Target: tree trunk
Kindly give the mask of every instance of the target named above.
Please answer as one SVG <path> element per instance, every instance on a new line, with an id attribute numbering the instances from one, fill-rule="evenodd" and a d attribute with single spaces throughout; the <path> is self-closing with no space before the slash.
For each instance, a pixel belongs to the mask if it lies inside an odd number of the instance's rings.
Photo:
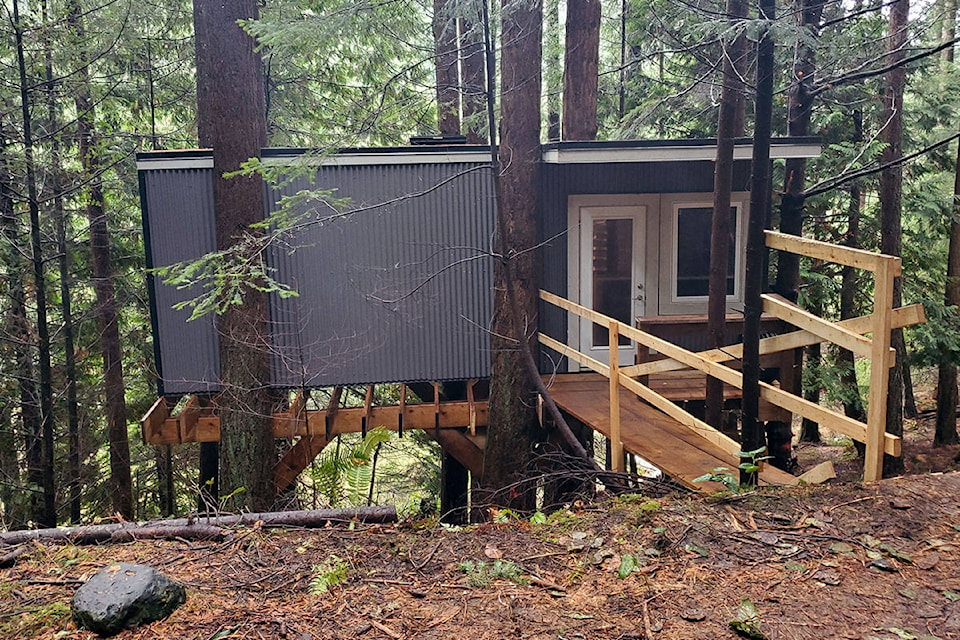
<path id="1" fill-rule="evenodd" d="M 38 495 L 35 488 L 41 486 L 43 476 L 41 426 L 33 360 L 30 347 L 33 338 L 27 312 L 24 282 L 27 265 L 20 247 L 24 240 L 14 204 L 15 194 L 6 154 L 7 140 L 3 136 L 0 160 L 0 222 L 2 226 L 3 248 L 3 263 L 8 266 L 7 295 L 10 301 L 5 322 L 5 333 L 12 347 L 12 357 L 19 390 L 19 413 L 25 451 L 27 494 L 22 501 L 17 500 L 15 508 L 10 506 L 12 498 L 4 499 L 5 509 L 19 513 L 19 517 L 11 517 L 10 528 L 22 528 L 31 518 L 31 513 L 36 514 Z M 5 476 L 14 489 L 20 485 L 15 480 L 19 479 L 20 472 L 15 448 L 11 448 L 16 472 Z"/>
<path id="2" fill-rule="evenodd" d="M 841 367 L 840 380 L 845 391 L 843 395 L 844 414 L 866 423 L 866 414 L 860 392 L 855 367 L 855 358 L 852 351 L 837 347 L 837 364 Z M 856 268 L 843 266 L 841 273 L 840 312 L 840 320 L 850 319 L 857 315 L 856 294 L 861 284 Z M 849 187 L 848 226 L 844 245 L 859 249 L 860 221 L 862 206 L 862 189 L 859 181 L 853 181 Z M 855 110 L 852 115 L 854 130 L 854 143 L 861 143 L 863 136 L 863 119 L 861 110 Z"/>
<path id="3" fill-rule="evenodd" d="M 562 140 L 595 140 L 597 135 L 598 77 L 601 7 L 600 0 L 568 0 L 567 7 L 563 80 Z"/>
<path id="4" fill-rule="evenodd" d="M 482 483 L 489 490 L 496 492 L 521 479 L 532 457 L 534 445 L 541 437 L 536 415 L 536 400 L 531 372 L 526 365 L 519 341 L 526 341 L 533 348 L 537 331 L 538 295 L 538 266 L 536 258 L 538 200 L 537 195 L 540 155 L 541 31 L 541 7 L 539 1 L 507 0 L 502 4 L 501 43 L 501 158 L 495 186 L 498 198 L 498 257 L 494 270 L 494 315 L 492 325 L 492 360 L 490 386 L 488 439 L 485 450 Z M 521 509 L 534 507 L 535 492 L 515 490 L 495 498 L 499 503 Z"/>
<path id="5" fill-rule="evenodd" d="M 788 135 L 801 137 L 810 135 L 810 126 L 814 97 L 810 89 L 815 77 L 816 67 L 816 49 L 800 39 L 792 74 L 793 82 L 788 97 Z M 786 160 L 784 185 L 780 211 L 780 232 L 802 236 L 806 158 L 791 158 Z M 781 251 L 778 258 L 775 291 L 793 301 L 797 300 L 799 288 L 799 255 Z M 811 40 L 818 37 L 824 3 L 819 0 L 796 0 L 799 27 Z M 801 393 L 802 381 L 803 353 L 800 349 L 794 351 L 795 388 L 787 390 L 796 394 Z M 801 440 L 819 441 L 818 426 L 809 420 L 804 420 L 801 432 Z"/>
<path id="6" fill-rule="evenodd" d="M 262 71 L 259 54 L 254 51 L 254 41 L 238 25 L 237 20 L 258 18 L 258 3 L 254 0 L 238 0 L 228 3 L 211 0 L 193 0 L 197 67 L 198 131 L 201 146 L 213 147 L 217 249 L 224 250 L 233 246 L 241 234 L 251 232 L 250 225 L 263 219 L 263 186 L 259 175 L 224 178 L 223 173 L 237 171 L 245 160 L 258 155 L 266 139 Z M 235 495 L 230 508 L 271 509 L 275 495 L 273 471 L 276 456 L 270 418 L 275 402 L 269 386 L 270 381 L 267 293 L 245 288 L 241 305 L 230 305 L 218 319 L 220 358 L 221 485 L 223 493 Z"/>
<path id="7" fill-rule="evenodd" d="M 770 217 L 772 194 L 770 143 L 772 132 L 774 51 L 773 37 L 768 27 L 759 38 L 757 53 L 757 83 L 755 105 L 755 121 L 753 141 L 750 211 L 747 236 L 745 298 L 745 314 L 743 334 L 743 404 L 741 442 L 743 451 L 752 451 L 763 448 L 766 444 L 759 417 L 760 390 L 759 385 L 760 363 L 759 346 L 762 305 L 761 295 L 765 285 L 767 267 L 764 231 Z M 778 466 L 786 468 L 790 463 L 790 441 L 787 437 L 785 457 L 781 440 L 771 443 L 768 452 Z M 769 22 L 771 29 L 775 18 L 775 0 L 760 0 L 758 19 Z M 756 474 L 741 472 L 741 482 L 756 483 Z"/>
<path id="8" fill-rule="evenodd" d="M 885 74 L 882 120 L 886 124 L 879 137 L 886 145 L 881 156 L 881 162 L 889 165 L 881 173 L 880 182 L 881 232 L 881 252 L 900 257 L 902 241 L 901 212 L 902 208 L 902 166 L 893 162 L 902 156 L 903 121 L 902 117 L 906 70 L 901 63 L 905 56 L 904 50 L 907 40 L 907 25 L 909 10 L 909 0 L 893 0 L 890 4 L 886 63 L 891 66 L 897 65 Z M 903 387 L 902 364 L 905 357 L 905 347 L 902 329 L 894 329 L 891 336 L 891 343 L 896 352 L 896 364 L 890 369 L 886 418 L 886 431 L 894 435 L 903 436 Z M 897 475 L 903 472 L 903 458 L 884 455 L 884 476 Z M 900 278 L 895 278 L 893 290 L 893 307 L 901 306 L 902 284 Z"/>
<path id="9" fill-rule="evenodd" d="M 460 134 L 460 94 L 459 89 L 457 21 L 455 14 L 455 0 L 434 0 L 433 7 L 432 27 L 434 43 L 436 91 L 437 99 L 438 127 L 441 134 Z"/>
<path id="10" fill-rule="evenodd" d="M 941 36 L 940 41 L 945 44 L 953 41 L 956 37 L 956 22 L 957 0 L 942 0 L 942 11 Z M 951 46 L 944 49 L 941 53 L 941 60 L 945 63 L 952 63 L 954 60 L 954 47 Z"/>
<path id="11" fill-rule="evenodd" d="M 36 325 L 38 350 L 40 431 L 37 438 L 41 443 L 42 502 L 37 504 L 35 519 L 42 526 L 57 526 L 54 442 L 54 420 L 49 328 L 47 318 L 45 269 L 33 144 L 30 89 L 28 82 L 23 37 L 24 29 L 19 11 L 19 0 L 13 0 L 13 13 L 22 121 L 22 128 L 30 226 L 31 252 L 36 309 Z"/>
<path id="12" fill-rule="evenodd" d="M 110 253 L 110 236 L 107 223 L 102 177 L 103 168 L 96 133 L 96 108 L 92 97 L 86 51 L 82 48 L 79 54 L 80 65 L 79 84 L 74 94 L 77 113 L 77 129 L 80 158 L 88 181 L 86 210 L 89 226 L 94 291 L 96 296 L 96 311 L 104 373 L 103 392 L 108 429 L 113 509 L 127 520 L 133 519 L 133 505 L 121 343 Z M 68 21 L 77 41 L 82 44 L 86 39 L 81 10 L 77 2 L 71 2 Z"/>
<path id="13" fill-rule="evenodd" d="M 562 48 L 560 42 L 560 5 L 559 0 L 546 0 L 544 8 L 544 19 L 545 41 L 543 54 L 544 58 L 544 87 L 547 110 L 547 140 L 552 142 L 561 141 L 561 118 L 563 82 L 563 70 L 561 62 Z"/>
<path id="14" fill-rule="evenodd" d="M 51 166 L 50 189 L 53 195 L 52 213 L 56 223 L 57 261 L 59 273 L 60 301 L 64 355 L 64 373 L 66 388 L 68 440 L 67 469 L 67 499 L 71 524 L 79 524 L 81 516 L 81 498 L 79 412 L 77 400 L 77 372 L 74 339 L 75 329 L 72 310 L 72 284 L 70 252 L 67 241 L 67 216 L 64 206 L 61 179 L 62 170 L 60 136 L 54 135 L 51 141 L 50 162 Z M 60 130 L 52 60 L 52 44 L 47 40 L 44 44 L 46 62 L 45 67 L 45 87 L 47 95 L 47 131 L 56 131 Z M 44 24 L 49 24 L 47 1 L 41 3 Z"/>
<path id="15" fill-rule="evenodd" d="M 467 142 L 471 144 L 482 144 L 487 141 L 486 100 L 487 93 L 485 55 L 483 41 L 483 22 L 481 16 L 482 0 L 468 0 L 462 9 L 463 13 L 459 20 L 459 31 L 461 58 L 461 76 L 463 123 L 462 127 L 465 131 Z"/>
<path id="16" fill-rule="evenodd" d="M 933 443 L 936 447 L 960 443 L 957 428 L 957 407 L 958 401 L 957 362 L 958 354 L 942 349 L 939 366 L 936 423 Z M 960 307 L 960 144 L 955 167 L 955 182 L 954 201 L 951 210 L 952 215 L 949 227 L 949 243 L 945 297 L 945 306 L 950 307 Z"/>
<path id="17" fill-rule="evenodd" d="M 0 258 L 7 267 L 8 276 L 2 285 L 6 288 L 3 293 L 9 300 L 4 322 L 4 341 L 13 346 L 8 354 L 4 344 L 3 355 L 13 362 L 12 370 L 17 378 L 20 394 L 19 416 L 28 450 L 38 426 L 32 364 L 28 348 L 29 338 L 23 287 L 23 261 L 17 248 L 22 241 L 14 206 L 14 193 L 7 161 L 7 140 L 0 132 L 0 232 L 3 244 L 0 250 Z M 10 530 L 25 527 L 30 518 L 27 500 L 23 490 L 17 433 L 13 417 L 13 400 L 3 407 L 3 419 L 0 437 L 0 500 L 3 504 L 5 522 Z M 39 468 L 40 460 L 27 457 L 27 472 Z"/>
<path id="18" fill-rule="evenodd" d="M 732 183 L 734 139 L 743 133 L 737 130 L 738 102 L 743 101 L 742 86 L 736 73 L 735 62 L 744 54 L 743 39 L 737 38 L 724 44 L 727 53 L 723 56 L 722 87 L 718 118 L 717 139 L 710 252 L 708 318 L 708 339 L 710 348 L 719 348 L 725 346 L 725 325 L 729 252 L 732 231 L 730 211 Z M 720 430 L 722 424 L 723 384 L 719 379 L 707 377 L 705 422 Z M 732 25 L 747 16 L 747 3 L 743 0 L 727 0 L 727 16 Z"/>

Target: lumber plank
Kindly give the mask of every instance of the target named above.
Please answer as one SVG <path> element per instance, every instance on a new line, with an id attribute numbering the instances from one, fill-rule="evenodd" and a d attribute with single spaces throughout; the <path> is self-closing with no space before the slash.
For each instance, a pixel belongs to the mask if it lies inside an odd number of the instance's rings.
<path id="1" fill-rule="evenodd" d="M 765 234 L 767 247 L 847 266 L 876 272 L 881 262 L 893 257 L 861 249 L 838 245 L 768 230 Z M 901 275 L 900 258 L 895 258 L 896 262 L 893 275 L 897 276 Z"/>
<path id="2" fill-rule="evenodd" d="M 825 341 L 824 339 L 804 330 L 800 330 L 760 339 L 760 354 L 765 355 L 804 347 Z M 639 376 L 685 369 L 688 365 L 667 359 L 620 368 L 622 373 L 633 376 Z M 900 328 L 926 322 L 923 306 L 918 304 L 892 309 L 891 322 L 892 328 Z M 722 349 L 713 349 L 697 353 L 702 357 L 720 363 L 736 359 L 742 357 L 743 348 L 741 344 L 727 346 Z M 871 330 L 873 319 L 872 314 L 841 321 L 834 324 L 847 330 L 862 334 L 867 333 Z"/>
<path id="3" fill-rule="evenodd" d="M 321 432 L 313 435 L 304 435 L 291 447 L 277 463 L 274 472 L 275 484 L 279 492 L 286 491 L 295 481 L 302 471 L 306 469 L 328 443 L 324 433 Z"/>
<path id="4" fill-rule="evenodd" d="M 780 319 L 851 351 L 856 354 L 865 357 L 870 357 L 872 348 L 871 340 L 855 332 L 846 329 L 811 313 L 777 295 L 767 294 L 762 294 L 763 310 L 776 316 Z"/>
<path id="5" fill-rule="evenodd" d="M 169 407 L 165 398 L 160 396 L 153 404 L 144 415 L 141 419 L 141 433 L 144 443 L 151 443 L 152 439 L 159 436 L 162 432 L 164 423 L 170 415 Z"/>

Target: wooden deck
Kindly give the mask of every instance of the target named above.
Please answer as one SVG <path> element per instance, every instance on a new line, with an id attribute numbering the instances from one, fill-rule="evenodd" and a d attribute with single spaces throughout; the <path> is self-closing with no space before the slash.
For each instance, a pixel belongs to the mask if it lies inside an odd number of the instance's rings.
<path id="1" fill-rule="evenodd" d="M 674 479 L 694 489 L 703 489 L 692 480 L 718 467 L 726 467 L 735 473 L 740 461 L 678 422 L 638 399 L 634 394 L 623 392 L 620 394 L 621 438 L 626 450 L 646 460 Z M 609 381 L 599 374 L 560 374 L 548 380 L 552 396 L 560 408 L 595 430 L 610 437 Z M 794 476 L 767 465 L 760 475 L 761 481 L 768 484 L 787 485 L 797 484 Z"/>

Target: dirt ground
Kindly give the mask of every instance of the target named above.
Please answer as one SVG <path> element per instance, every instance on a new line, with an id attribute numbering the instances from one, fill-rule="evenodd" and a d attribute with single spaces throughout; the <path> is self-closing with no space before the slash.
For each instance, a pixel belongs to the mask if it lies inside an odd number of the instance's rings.
<path id="1" fill-rule="evenodd" d="M 13 567 L 0 570 L 0 638 L 95 638 L 70 621 L 69 603 L 76 588 L 100 568 L 120 560 L 151 565 L 187 586 L 188 602 L 165 620 L 119 634 L 119 640 L 176 639 L 221 640 L 226 638 L 306 640 L 335 639 L 616 639 L 671 640 L 738 638 L 731 621 L 755 636 L 776 639 L 840 638 L 859 639 L 960 639 L 960 474 L 957 470 L 960 447 L 931 449 L 932 415 L 907 423 L 903 450 L 909 475 L 865 486 L 854 481 L 861 470 L 848 444 L 802 445 L 797 452 L 806 467 L 828 458 L 835 461 L 840 479 L 828 486 L 775 489 L 739 496 L 671 496 L 655 500 L 631 495 L 593 505 L 574 505 L 536 524 L 500 513 L 501 522 L 461 528 L 444 527 L 431 520 L 390 525 L 294 530 L 236 529 L 222 542 L 150 541 L 99 546 L 32 545 Z M 320 583 L 338 566 L 345 581 L 322 592 Z"/>
<path id="2" fill-rule="evenodd" d="M 71 623 L 68 603 L 79 584 L 102 566 L 121 560 L 149 564 L 187 585 L 188 602 L 165 620 L 119 634 L 118 639 L 223 639 L 421 638 L 642 639 L 737 638 L 730 624 L 746 599 L 754 606 L 739 613 L 749 628 L 771 638 L 960 638 L 960 473 L 909 476 L 872 485 L 851 484 L 770 491 L 737 497 L 668 497 L 656 501 L 633 495 L 593 507 L 561 511 L 539 524 L 515 520 L 455 530 L 426 522 L 302 530 L 238 529 L 222 543 L 154 541 L 98 546 L 33 545 L 14 567 L 0 570 L 0 638 L 94 638 Z M 316 594 L 318 568 L 333 556 L 342 559 L 347 581 Z M 490 576 L 495 565 L 506 578 Z"/>

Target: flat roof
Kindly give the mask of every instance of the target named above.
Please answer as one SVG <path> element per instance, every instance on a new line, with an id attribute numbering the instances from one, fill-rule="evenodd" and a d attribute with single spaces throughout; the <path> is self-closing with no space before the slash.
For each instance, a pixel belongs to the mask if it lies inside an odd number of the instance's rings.
<path id="1" fill-rule="evenodd" d="M 490 147 L 483 145 L 426 145 L 383 148 L 344 149 L 334 152 L 322 152 L 313 149 L 295 148 L 264 148 L 260 154 L 264 163 L 274 165 L 344 166 L 465 163 L 483 163 L 489 161 Z M 543 162 L 551 164 L 637 163 L 650 162 L 709 161 L 716 159 L 716 139 L 684 139 L 680 140 L 652 140 L 549 143 L 542 145 Z M 212 150 L 208 149 L 139 152 L 136 156 L 138 170 L 208 169 L 213 167 Z M 820 139 L 812 137 L 798 138 L 776 138 L 771 141 L 771 159 L 818 157 L 821 150 Z M 734 160 L 749 160 L 752 154 L 752 140 L 744 138 L 735 142 Z"/>

